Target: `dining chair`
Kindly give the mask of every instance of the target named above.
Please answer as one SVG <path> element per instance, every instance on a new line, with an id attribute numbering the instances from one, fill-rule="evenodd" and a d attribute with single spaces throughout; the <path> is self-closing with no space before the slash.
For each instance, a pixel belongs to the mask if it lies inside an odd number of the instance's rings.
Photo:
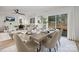
<path id="1" fill-rule="evenodd" d="M 19 36 L 16 34 L 14 35 L 14 39 L 15 39 L 18 52 L 37 52 L 38 44 L 34 42 L 29 40 L 27 43 L 25 40 L 25 42 L 21 40 Z M 27 39 L 26 37 L 25 39 Z"/>
<path id="2" fill-rule="evenodd" d="M 59 38 L 58 39 L 59 34 L 59 30 L 56 30 L 53 32 L 49 35 L 48 35 L 46 39 L 42 41 L 42 45 L 46 47 L 47 49 L 48 47 L 50 52 L 51 52 L 51 48 L 55 48 L 54 49 L 56 53 L 56 49 L 57 41 Z"/>
<path id="3" fill-rule="evenodd" d="M 63 29 L 59 29 L 59 34 L 58 39 L 59 37 L 58 42 L 60 46 L 61 44 L 60 40 L 61 38 Z"/>

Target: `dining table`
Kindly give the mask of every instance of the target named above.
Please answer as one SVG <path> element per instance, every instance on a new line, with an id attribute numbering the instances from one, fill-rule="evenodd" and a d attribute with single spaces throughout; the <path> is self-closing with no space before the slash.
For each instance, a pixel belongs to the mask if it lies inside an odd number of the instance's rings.
<path id="1" fill-rule="evenodd" d="M 39 47 L 38 51 L 42 50 L 41 49 L 42 41 L 45 40 L 49 35 L 50 37 L 50 33 L 51 34 L 55 31 L 48 31 L 50 32 L 46 31 L 48 32 L 41 32 L 38 34 L 33 34 L 30 36 L 30 40 L 31 39 L 37 43 L 39 43 Z"/>
<path id="2" fill-rule="evenodd" d="M 20 34 L 18 34 L 21 39 L 24 43 L 26 43 L 31 40 L 37 43 L 38 45 L 39 43 L 39 47 L 38 51 L 42 50 L 41 49 L 41 44 L 42 40 L 43 40 L 52 33 L 56 31 L 39 31 L 35 32 L 37 31 L 32 31 L 31 34 L 25 33 L 29 31 L 25 30 L 25 31 L 16 31 L 12 32 L 12 34 L 17 33 L 18 33 Z M 22 32 L 20 33 L 18 32 Z"/>
<path id="3" fill-rule="evenodd" d="M 52 33 L 55 31 L 46 31 L 42 32 L 44 31 L 40 32 L 33 32 L 30 34 L 26 33 L 29 31 L 25 30 L 22 30 L 18 31 L 14 31 L 10 33 L 13 34 L 20 33 L 19 36 L 21 34 L 20 38 L 24 39 L 27 37 L 30 37 L 28 38 L 34 41 L 40 42 Z M 22 38 L 22 37 L 23 37 L 24 38 Z"/>
<path id="4" fill-rule="evenodd" d="M 41 32 L 38 34 L 36 33 L 31 35 L 30 38 L 32 38 L 32 40 L 39 42 L 40 42 L 52 33 L 55 31 L 50 31 L 48 32 Z"/>

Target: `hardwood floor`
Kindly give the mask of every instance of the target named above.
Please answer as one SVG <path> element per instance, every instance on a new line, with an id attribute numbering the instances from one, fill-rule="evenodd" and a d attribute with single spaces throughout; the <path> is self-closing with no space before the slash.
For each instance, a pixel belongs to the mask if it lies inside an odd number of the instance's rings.
<path id="1" fill-rule="evenodd" d="M 1 49 L 11 46 L 15 44 L 15 40 L 14 40 L 8 39 L 10 40 L 0 41 L 0 47 Z"/>

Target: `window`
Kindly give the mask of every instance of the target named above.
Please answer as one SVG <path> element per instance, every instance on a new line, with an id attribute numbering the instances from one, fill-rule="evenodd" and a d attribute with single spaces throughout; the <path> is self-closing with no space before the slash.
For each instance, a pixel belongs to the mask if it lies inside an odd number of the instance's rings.
<path id="1" fill-rule="evenodd" d="M 35 18 L 30 18 L 30 23 L 35 23 Z"/>

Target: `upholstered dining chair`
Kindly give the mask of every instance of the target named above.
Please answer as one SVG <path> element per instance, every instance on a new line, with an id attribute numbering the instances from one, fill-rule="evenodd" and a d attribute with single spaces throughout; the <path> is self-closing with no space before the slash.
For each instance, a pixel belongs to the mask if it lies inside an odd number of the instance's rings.
<path id="1" fill-rule="evenodd" d="M 42 40 L 42 45 L 46 47 L 47 49 L 48 47 L 50 52 L 51 52 L 51 48 L 55 48 L 54 49 L 56 53 L 56 47 L 55 49 L 57 42 L 57 41 L 59 38 L 58 39 L 59 34 L 59 30 L 56 30 L 50 34 L 43 42 Z"/>
<path id="2" fill-rule="evenodd" d="M 24 42 L 22 41 L 20 37 L 16 34 L 14 35 L 14 39 L 15 39 L 18 52 L 37 52 L 38 44 L 32 41 Z M 26 37 L 25 39 L 27 39 Z"/>
<path id="3" fill-rule="evenodd" d="M 61 44 L 60 40 L 61 38 L 63 29 L 59 29 L 59 34 L 58 39 L 59 37 L 58 42 L 60 46 Z"/>

